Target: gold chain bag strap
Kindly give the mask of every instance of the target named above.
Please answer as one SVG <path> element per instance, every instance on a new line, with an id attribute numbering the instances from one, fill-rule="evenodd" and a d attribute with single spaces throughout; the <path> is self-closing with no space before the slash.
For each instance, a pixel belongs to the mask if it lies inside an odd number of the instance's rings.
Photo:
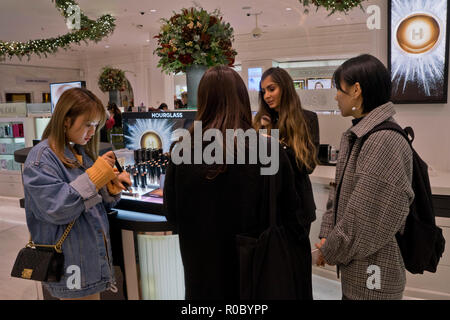
<path id="1" fill-rule="evenodd" d="M 59 282 L 64 272 L 64 256 L 62 250 L 62 245 L 67 237 L 75 222 L 73 220 L 66 228 L 62 236 L 55 245 L 50 245 L 34 244 L 31 238 L 25 247 L 20 250 L 14 264 L 13 268 L 11 272 L 11 276 L 26 279 L 47 282 Z"/>

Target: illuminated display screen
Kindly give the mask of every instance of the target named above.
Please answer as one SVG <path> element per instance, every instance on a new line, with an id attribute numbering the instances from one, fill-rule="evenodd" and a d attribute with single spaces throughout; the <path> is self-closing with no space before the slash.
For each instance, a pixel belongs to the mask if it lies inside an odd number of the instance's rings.
<path id="1" fill-rule="evenodd" d="M 86 87 L 86 85 L 84 81 L 72 81 L 74 82 L 55 83 L 51 83 L 50 85 L 51 107 L 51 111 L 53 114 L 53 111 L 62 93 L 68 89 Z"/>
<path id="2" fill-rule="evenodd" d="M 396 103 L 447 103 L 448 66 L 448 43 L 447 22 L 448 14 L 447 1 L 439 0 L 416 1 L 404 0 L 389 1 L 389 68 L 391 72 L 392 86 L 392 101 Z"/>
<path id="3" fill-rule="evenodd" d="M 193 124 L 196 113 L 195 111 L 185 111 L 181 112 L 127 112 L 123 113 L 123 130 L 125 150 L 120 150 L 116 153 L 119 161 L 124 168 L 130 175 L 131 180 L 133 184 L 130 191 L 122 193 L 122 198 L 155 203 L 162 204 L 162 192 L 164 181 L 165 170 L 169 161 L 168 154 L 172 143 L 180 137 L 180 132 L 176 129 L 189 129 Z"/>
<path id="4" fill-rule="evenodd" d="M 330 78 L 320 78 L 322 79 L 317 78 L 315 79 L 307 79 L 307 89 L 309 90 L 328 89 L 332 88 L 332 79 Z"/>
<path id="5" fill-rule="evenodd" d="M 248 68 L 248 90 L 253 91 L 259 91 L 260 87 L 260 83 L 262 75 L 262 68 L 258 67 L 259 68 Z"/>

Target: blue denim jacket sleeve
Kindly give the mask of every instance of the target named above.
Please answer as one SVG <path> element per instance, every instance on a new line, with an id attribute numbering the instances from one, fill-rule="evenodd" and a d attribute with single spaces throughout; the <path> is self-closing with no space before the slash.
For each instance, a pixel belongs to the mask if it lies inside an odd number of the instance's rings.
<path id="1" fill-rule="evenodd" d="M 86 210 L 94 206 L 103 200 L 96 191 L 95 185 L 91 182 L 87 174 L 83 173 L 70 183 L 65 182 L 62 178 L 62 174 L 57 168 L 53 168 L 45 163 L 40 161 L 26 163 L 23 174 L 23 179 L 25 194 L 29 197 L 33 204 L 33 213 L 40 219 L 55 224 L 61 225 L 69 223 L 75 219 Z"/>
<path id="2" fill-rule="evenodd" d="M 103 187 L 103 188 L 99 190 L 99 192 L 103 199 L 103 203 L 105 207 L 107 210 L 108 211 L 112 208 L 120 201 L 121 197 L 121 193 L 120 193 L 116 195 L 111 195 L 107 189 L 107 187 Z"/>

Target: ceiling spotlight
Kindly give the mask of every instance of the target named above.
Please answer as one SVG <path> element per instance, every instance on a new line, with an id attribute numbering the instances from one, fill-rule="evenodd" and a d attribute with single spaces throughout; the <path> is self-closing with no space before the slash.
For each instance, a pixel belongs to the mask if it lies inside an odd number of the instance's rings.
<path id="1" fill-rule="evenodd" d="M 107 49 L 111 47 L 109 45 L 105 45 L 105 49 L 106 47 Z"/>
<path id="2" fill-rule="evenodd" d="M 154 13 L 158 11 L 154 9 L 152 9 L 151 8 L 150 12 Z"/>
<path id="3" fill-rule="evenodd" d="M 147 39 L 146 42 L 150 42 L 150 39 Z"/>
<path id="4" fill-rule="evenodd" d="M 287 6 L 286 11 L 292 11 L 292 8 L 288 7 Z"/>

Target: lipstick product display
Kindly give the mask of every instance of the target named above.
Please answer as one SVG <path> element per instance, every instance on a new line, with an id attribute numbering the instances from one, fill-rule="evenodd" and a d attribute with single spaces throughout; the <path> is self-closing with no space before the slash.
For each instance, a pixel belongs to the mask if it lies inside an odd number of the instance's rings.
<path id="1" fill-rule="evenodd" d="M 169 161 L 169 153 L 164 154 L 162 149 L 149 149 L 142 149 L 134 150 L 134 164 L 126 166 L 125 170 L 129 173 L 132 178 L 134 192 L 144 195 L 158 188 L 163 188 L 165 171 Z"/>

